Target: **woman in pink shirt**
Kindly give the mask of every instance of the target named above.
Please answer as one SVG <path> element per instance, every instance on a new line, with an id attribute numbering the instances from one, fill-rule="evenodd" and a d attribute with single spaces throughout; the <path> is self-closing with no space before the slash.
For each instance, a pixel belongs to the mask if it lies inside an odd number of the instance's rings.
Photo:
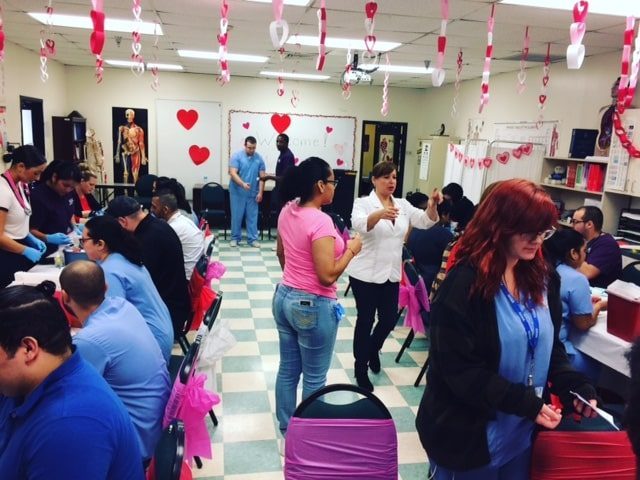
<path id="1" fill-rule="evenodd" d="M 280 363 L 276 384 L 276 412 L 281 432 L 285 435 L 289 420 L 296 407 L 296 392 L 301 373 L 303 374 L 303 399 L 325 385 L 327 372 L 330 366 L 339 322 L 341 315 L 336 292 L 336 281 L 348 264 L 361 249 L 361 241 L 358 235 L 345 243 L 328 215 L 321 211 L 321 207 L 332 202 L 337 182 L 329 165 L 320 158 L 312 157 L 287 170 L 280 190 L 283 202 L 288 202 L 282 209 L 278 219 L 277 253 L 283 272 L 283 279 L 276 289 L 273 301 L 273 314 L 278 328 L 280 349 Z"/>

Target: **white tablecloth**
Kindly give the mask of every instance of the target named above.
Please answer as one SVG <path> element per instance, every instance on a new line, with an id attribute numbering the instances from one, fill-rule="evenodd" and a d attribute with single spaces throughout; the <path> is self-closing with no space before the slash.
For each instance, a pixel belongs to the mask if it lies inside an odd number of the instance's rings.
<path id="1" fill-rule="evenodd" d="M 15 272 L 15 279 L 9 286 L 20 285 L 28 285 L 35 286 L 45 280 L 53 281 L 56 285 L 57 289 L 60 289 L 59 278 L 61 270 L 53 265 L 36 265 L 27 272 Z"/>
<path id="2" fill-rule="evenodd" d="M 597 324 L 586 332 L 581 332 L 571 331 L 570 340 L 577 349 L 611 368 L 629 377 L 630 375 L 629 369 L 625 354 L 632 344 L 607 332 L 606 324 L 607 326 L 606 312 L 601 312 L 598 318 Z"/>

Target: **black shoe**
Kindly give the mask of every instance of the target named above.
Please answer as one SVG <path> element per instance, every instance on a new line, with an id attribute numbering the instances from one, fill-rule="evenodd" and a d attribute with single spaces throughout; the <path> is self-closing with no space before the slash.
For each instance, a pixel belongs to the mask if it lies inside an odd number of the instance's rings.
<path id="1" fill-rule="evenodd" d="M 371 371 L 375 374 L 376 374 L 380 373 L 381 369 L 381 365 L 380 361 L 379 354 L 378 352 L 375 352 L 371 357 L 369 361 L 369 367 Z"/>
<path id="2" fill-rule="evenodd" d="M 356 381 L 358 386 L 363 389 L 370 392 L 373 392 L 374 388 L 373 384 L 371 382 L 368 377 L 368 376 L 366 372 L 362 374 L 356 374 Z"/>

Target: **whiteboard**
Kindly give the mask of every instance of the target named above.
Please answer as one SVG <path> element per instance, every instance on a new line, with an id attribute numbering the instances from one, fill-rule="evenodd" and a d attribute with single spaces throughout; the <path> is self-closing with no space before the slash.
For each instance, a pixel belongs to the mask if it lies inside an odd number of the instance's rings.
<path id="1" fill-rule="evenodd" d="M 245 138 L 250 135 L 257 139 L 257 151 L 264 159 L 268 173 L 274 173 L 279 153 L 276 147 L 276 138 L 282 132 L 290 137 L 289 147 L 296 158 L 296 164 L 300 161 L 312 156 L 320 157 L 326 161 L 335 169 L 354 169 L 356 125 L 356 117 L 297 114 L 281 114 L 270 112 L 257 112 L 229 110 L 229 155 L 243 148 Z"/>
<path id="2" fill-rule="evenodd" d="M 194 184 L 210 181 L 221 182 L 221 104 L 217 102 L 172 100 L 157 99 L 156 103 L 157 119 L 157 168 L 158 176 L 166 176 L 177 179 L 185 187 L 188 199 L 190 198 Z"/>

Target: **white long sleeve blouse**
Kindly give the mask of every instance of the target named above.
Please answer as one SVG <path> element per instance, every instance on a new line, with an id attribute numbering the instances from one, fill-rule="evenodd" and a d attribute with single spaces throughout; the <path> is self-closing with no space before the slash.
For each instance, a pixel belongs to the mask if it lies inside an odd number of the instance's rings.
<path id="1" fill-rule="evenodd" d="M 355 199 L 351 217 L 352 228 L 362 236 L 362 249 L 349 264 L 346 271 L 350 276 L 362 281 L 380 284 L 387 281 L 399 282 L 401 278 L 403 241 L 410 225 L 416 228 L 426 229 L 432 226 L 437 222 L 430 219 L 425 211 L 414 207 L 405 199 L 393 198 L 394 206 L 399 208 L 399 214 L 394 223 L 390 220 L 380 220 L 371 230 L 367 232 L 367 220 L 369 215 L 375 211 L 384 208 L 374 190 L 369 196 Z"/>

